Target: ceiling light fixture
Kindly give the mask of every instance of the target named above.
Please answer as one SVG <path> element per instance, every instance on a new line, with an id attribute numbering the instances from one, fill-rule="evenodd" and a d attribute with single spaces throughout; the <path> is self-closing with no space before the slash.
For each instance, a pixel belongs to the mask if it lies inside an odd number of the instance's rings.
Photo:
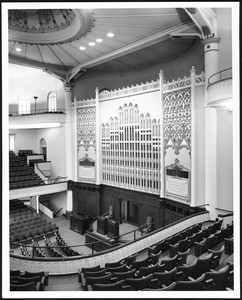
<path id="1" fill-rule="evenodd" d="M 101 42 L 104 40 L 99 38 L 95 40 L 100 43 Z"/>
<path id="2" fill-rule="evenodd" d="M 114 35 L 114 34 L 110 32 L 110 33 L 107 34 L 108 37 L 113 37 Z"/>
<path id="3" fill-rule="evenodd" d="M 79 49 L 81 50 L 85 50 L 86 48 L 87 47 L 80 46 Z"/>
<path id="4" fill-rule="evenodd" d="M 90 47 L 91 46 L 94 46 L 96 44 L 93 42 L 89 42 Z"/>
<path id="5" fill-rule="evenodd" d="M 18 52 L 21 52 L 21 48 L 18 47 L 14 49 Z"/>

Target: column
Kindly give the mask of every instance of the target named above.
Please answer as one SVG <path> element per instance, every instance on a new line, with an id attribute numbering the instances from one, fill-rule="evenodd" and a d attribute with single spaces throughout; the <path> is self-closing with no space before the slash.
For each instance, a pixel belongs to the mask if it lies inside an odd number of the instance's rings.
<path id="1" fill-rule="evenodd" d="M 164 112 L 163 103 L 163 89 L 164 75 L 162 71 L 162 69 L 159 74 L 160 88 L 160 93 L 161 109 L 160 128 L 160 135 L 161 143 L 160 158 L 161 156 L 160 163 L 160 182 L 161 186 L 160 191 L 160 197 L 165 197 L 165 188 L 164 190 L 165 184 L 165 176 L 164 172 L 165 168 L 164 161 L 164 135 L 163 116 Z"/>
<path id="2" fill-rule="evenodd" d="M 213 220 L 217 217 L 216 207 L 217 205 L 217 142 L 217 113 L 215 108 L 208 106 L 207 95 L 207 89 L 210 77 L 218 72 L 218 46 L 220 39 L 218 38 L 207 38 L 203 40 L 204 51 L 205 69 L 205 204 L 210 204 L 207 207 L 210 213 L 210 219 Z"/>
<path id="3" fill-rule="evenodd" d="M 68 83 L 64 84 L 65 94 L 65 107 L 66 113 L 65 134 L 65 146 L 66 168 L 66 173 L 67 179 L 73 180 L 73 170 L 76 166 L 73 165 L 72 140 L 72 126 L 71 109 L 71 105 L 73 94 L 73 85 Z M 66 194 L 67 199 L 66 208 L 66 217 L 68 220 L 72 211 L 73 202 L 72 191 L 68 190 Z"/>
<path id="4" fill-rule="evenodd" d="M 102 164 L 101 157 L 101 150 L 100 152 L 101 145 L 100 138 L 101 140 L 100 133 L 100 127 L 101 127 L 99 123 L 99 91 L 97 87 L 95 91 L 96 95 L 96 184 L 98 184 L 98 186 L 101 182 L 100 181 L 101 173 L 100 175 L 101 167 L 101 162 Z"/>
<path id="5" fill-rule="evenodd" d="M 190 206 L 195 206 L 196 204 L 196 163 L 195 165 L 196 159 L 196 150 L 195 152 L 196 139 L 195 112 L 196 114 L 195 105 L 195 70 L 194 66 L 193 66 L 190 72 L 191 84 L 191 202 Z"/>

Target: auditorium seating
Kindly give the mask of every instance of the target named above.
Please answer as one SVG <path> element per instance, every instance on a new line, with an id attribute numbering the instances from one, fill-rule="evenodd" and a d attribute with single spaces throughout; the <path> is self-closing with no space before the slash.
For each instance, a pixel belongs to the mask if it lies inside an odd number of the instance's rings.
<path id="1" fill-rule="evenodd" d="M 132 278 L 136 276 L 136 270 L 135 268 L 128 271 L 122 272 L 113 272 L 113 278 L 117 278 L 117 280 L 119 280 L 127 278 Z"/>
<path id="2" fill-rule="evenodd" d="M 207 285 L 207 289 L 210 290 L 226 290 L 226 288 L 229 284 L 229 266 L 227 265 L 218 271 L 216 271 L 211 269 L 211 271 L 205 273 L 205 282 Z M 211 281 L 208 280 L 212 280 L 212 284 Z M 209 281 L 209 286 L 208 284 Z"/>
<path id="3" fill-rule="evenodd" d="M 13 285 L 20 286 L 18 285 L 26 284 L 30 282 L 34 282 L 35 286 L 33 290 L 35 290 L 36 286 L 37 286 L 37 282 L 39 282 L 39 286 L 37 290 L 44 290 L 46 285 L 47 287 L 49 283 L 49 272 L 47 271 L 32 272 L 26 271 L 16 270 L 10 269 L 10 284 L 13 283 Z M 14 286 L 13 288 L 18 288 Z M 17 290 L 19 289 L 14 289 Z"/>
<path id="4" fill-rule="evenodd" d="M 130 286 L 132 291 L 140 290 L 145 289 L 143 288 L 149 287 L 151 279 L 152 279 L 153 274 L 150 274 L 146 276 L 141 278 L 126 278 L 125 281 L 125 286 Z"/>
<path id="5" fill-rule="evenodd" d="M 208 249 L 212 247 L 213 245 L 214 234 L 211 235 L 206 238 L 205 238 L 200 242 L 195 242 L 195 255 L 198 257 L 202 255 L 204 253 L 208 251 Z"/>
<path id="6" fill-rule="evenodd" d="M 154 265 L 153 265 L 145 267 L 140 267 L 136 275 L 138 277 L 142 277 L 146 276 L 150 274 L 152 274 L 158 270 L 159 263 L 158 262 Z"/>
<path id="7" fill-rule="evenodd" d="M 128 256 L 123 260 L 123 264 L 124 262 L 127 266 L 131 267 L 133 262 L 136 261 L 136 260 L 138 253 L 134 253 L 134 254 Z"/>
<path id="8" fill-rule="evenodd" d="M 118 282 L 106 284 L 96 283 L 93 285 L 93 289 L 91 290 L 96 291 L 120 291 L 124 290 L 122 288 L 124 284 L 125 280 L 123 279 L 119 281 Z"/>
<path id="9" fill-rule="evenodd" d="M 163 287 L 159 288 L 145 288 L 141 291 L 173 291 L 175 290 L 176 282 L 174 282 L 169 285 L 167 285 L 169 286 L 163 285 Z"/>
<path id="10" fill-rule="evenodd" d="M 110 283 L 110 282 L 112 275 L 111 273 L 108 274 L 104 276 L 96 277 L 85 277 L 85 280 L 87 288 L 88 291 L 92 291 L 92 288 L 95 283 L 107 284 Z"/>
<path id="11" fill-rule="evenodd" d="M 150 253 L 152 254 L 148 255 L 148 263 L 151 264 L 156 264 L 159 260 L 161 253 L 161 251 L 160 251 L 156 254 Z"/>
<path id="12" fill-rule="evenodd" d="M 208 249 L 208 253 L 212 253 L 212 257 L 210 263 L 210 267 L 211 269 L 215 269 L 219 266 L 221 257 L 224 252 L 224 245 L 218 250 Z"/>
<path id="13" fill-rule="evenodd" d="M 202 258 L 203 257 L 198 257 L 197 259 L 195 268 L 191 277 L 195 278 L 195 279 L 199 277 L 204 273 L 208 271 L 210 268 L 211 261 L 212 255 L 212 253 L 209 254 Z"/>
<path id="14" fill-rule="evenodd" d="M 35 282 L 27 282 L 29 283 L 21 284 L 10 284 L 10 291 L 40 291 L 40 284 L 39 284 L 36 286 Z"/>
<path id="15" fill-rule="evenodd" d="M 172 270 L 163 272 L 154 272 L 153 274 L 153 278 L 157 278 L 159 282 L 159 286 L 165 285 L 167 286 L 171 284 L 172 282 L 176 281 L 177 266 L 176 268 L 175 266 Z"/>
<path id="16" fill-rule="evenodd" d="M 203 282 L 205 278 L 205 274 L 204 274 L 199 277 L 200 278 L 195 279 L 191 278 L 192 277 L 188 278 L 190 280 L 181 281 L 177 281 L 176 285 L 174 290 L 177 291 L 203 291 L 204 289 Z"/>
<path id="17" fill-rule="evenodd" d="M 196 267 L 197 261 L 194 261 L 194 262 L 188 265 L 184 265 L 180 266 L 177 267 L 177 272 L 182 272 L 182 280 L 186 280 L 190 277 L 191 277 L 194 272 Z"/>

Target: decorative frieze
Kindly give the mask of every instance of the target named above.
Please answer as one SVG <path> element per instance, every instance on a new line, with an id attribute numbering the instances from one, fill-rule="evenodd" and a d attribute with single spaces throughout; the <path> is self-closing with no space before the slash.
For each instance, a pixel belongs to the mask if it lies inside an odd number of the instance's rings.
<path id="1" fill-rule="evenodd" d="M 167 82 L 163 84 L 163 93 L 169 92 L 172 91 L 178 90 L 189 87 L 191 86 L 191 82 L 190 77 L 183 76 L 185 77 L 181 79 L 179 78 L 176 80 L 173 79 L 171 82 L 167 81 Z"/>

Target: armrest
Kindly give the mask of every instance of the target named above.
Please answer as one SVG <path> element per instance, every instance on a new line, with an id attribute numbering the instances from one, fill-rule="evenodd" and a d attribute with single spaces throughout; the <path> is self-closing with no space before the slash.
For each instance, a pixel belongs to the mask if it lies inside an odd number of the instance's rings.
<path id="1" fill-rule="evenodd" d="M 118 281 L 118 278 L 116 277 L 111 277 L 110 279 L 110 283 L 114 283 Z"/>
<path id="2" fill-rule="evenodd" d="M 234 290 L 228 287 L 226 287 L 226 290 L 228 291 L 232 291 Z"/>
<path id="3" fill-rule="evenodd" d="M 42 283 L 38 282 L 36 284 L 36 291 L 41 291 L 41 284 Z"/>
<path id="4" fill-rule="evenodd" d="M 87 285 L 87 289 L 88 291 L 92 291 L 93 290 L 91 285 Z"/>
<path id="5" fill-rule="evenodd" d="M 177 280 L 183 280 L 185 277 L 184 273 L 182 271 L 178 271 L 175 276 Z"/>
<path id="6" fill-rule="evenodd" d="M 188 279 L 191 281 L 195 281 L 195 279 L 193 277 L 189 276 L 188 275 Z"/>
<path id="7" fill-rule="evenodd" d="M 86 287 L 86 282 L 85 277 L 83 273 L 82 272 L 80 277 L 82 278 L 80 280 L 81 286 L 84 290 L 85 285 Z"/>
<path id="8" fill-rule="evenodd" d="M 214 281 L 211 277 L 210 279 L 205 280 L 203 283 L 205 290 L 208 290 L 212 288 L 215 284 L 214 285 Z"/>
<path id="9" fill-rule="evenodd" d="M 40 286 L 41 290 L 44 291 L 45 289 L 45 277 L 43 276 L 41 277 Z"/>
<path id="10" fill-rule="evenodd" d="M 79 268 L 78 270 L 78 282 L 80 283 L 81 282 L 81 278 L 82 274 Z"/>
<path id="11" fill-rule="evenodd" d="M 211 272 L 215 273 L 217 272 L 213 269 L 210 269 L 209 272 Z"/>
<path id="12" fill-rule="evenodd" d="M 165 270 L 165 264 L 162 264 L 158 266 L 158 271 L 160 272 L 164 272 Z"/>
<path id="13" fill-rule="evenodd" d="M 123 285 L 122 288 L 122 290 L 124 290 L 128 291 L 132 290 L 131 286 L 129 285 Z"/>

